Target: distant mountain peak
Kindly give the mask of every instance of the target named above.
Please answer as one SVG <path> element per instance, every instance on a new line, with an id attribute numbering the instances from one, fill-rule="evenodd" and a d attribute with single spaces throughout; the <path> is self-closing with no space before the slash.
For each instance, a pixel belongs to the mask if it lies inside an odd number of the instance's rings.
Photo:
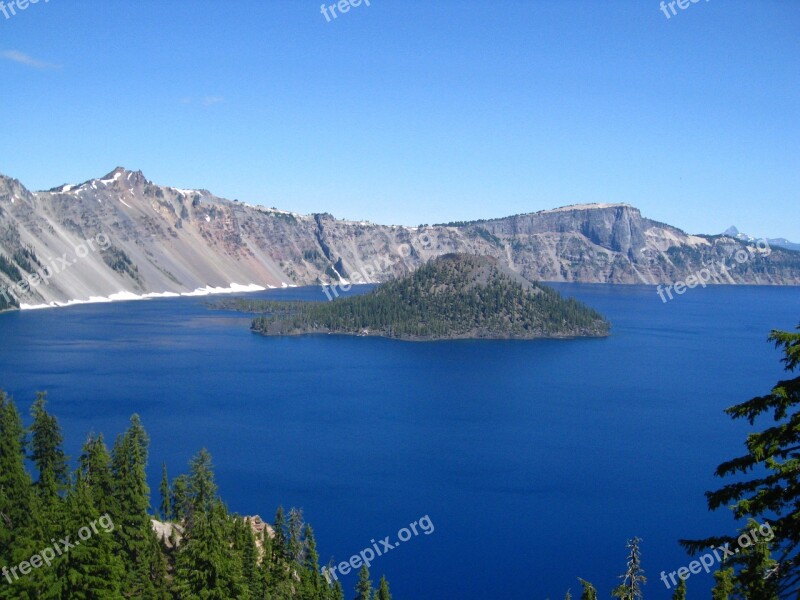
<path id="1" fill-rule="evenodd" d="M 789 250 L 800 251 L 800 244 L 792 242 L 785 238 L 767 238 L 766 243 L 771 246 L 784 248 Z M 740 232 L 735 226 L 731 226 L 723 232 L 723 234 L 732 237 L 741 241 L 752 243 L 757 241 L 757 238 L 745 233 Z"/>

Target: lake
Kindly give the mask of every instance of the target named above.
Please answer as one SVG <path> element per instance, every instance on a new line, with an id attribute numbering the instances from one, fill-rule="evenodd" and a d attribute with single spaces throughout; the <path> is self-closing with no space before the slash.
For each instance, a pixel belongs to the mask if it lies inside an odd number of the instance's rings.
<path id="1" fill-rule="evenodd" d="M 76 457 L 88 432 L 103 432 L 110 445 L 135 411 L 140 414 L 151 438 L 150 481 L 155 506 L 162 460 L 172 476 L 182 472 L 191 456 L 204 446 L 213 454 L 220 491 L 231 510 L 272 520 L 277 505 L 301 507 L 315 531 L 322 561 L 343 561 L 389 535 L 394 543 L 400 530 L 428 515 L 433 532 L 421 531 L 374 561 L 371 569 L 375 582 L 385 572 L 397 600 L 447 598 L 466 600 L 563 598 L 568 587 L 579 597 L 578 576 L 590 580 L 606 598 L 626 565 L 626 538 L 641 536 L 647 598 L 670 598 L 658 575 L 688 565 L 691 559 L 677 545 L 678 538 L 736 532 L 729 512 L 707 513 L 703 493 L 720 485 L 712 476 L 716 465 L 742 452 L 747 425 L 730 421 L 721 411 L 731 405 L 767 391 L 784 374 L 778 352 L 765 340 L 771 328 L 794 329 L 800 322 L 800 289 L 741 286 L 695 288 L 665 305 L 652 287 L 564 284 L 553 286 L 590 304 L 611 319 L 612 335 L 605 339 L 417 343 L 342 336 L 267 338 L 249 332 L 249 316 L 207 309 L 210 298 L 186 298 L 89 305 L 0 315 L 0 387 L 13 394 L 25 417 L 36 390 L 49 391 L 49 408 L 61 421 L 69 455 Z M 260 292 L 249 297 L 324 299 L 318 287 Z M 705 597 L 713 577 L 701 573 L 688 580 L 690 596 Z M 357 574 L 341 577 L 350 598 Z"/>

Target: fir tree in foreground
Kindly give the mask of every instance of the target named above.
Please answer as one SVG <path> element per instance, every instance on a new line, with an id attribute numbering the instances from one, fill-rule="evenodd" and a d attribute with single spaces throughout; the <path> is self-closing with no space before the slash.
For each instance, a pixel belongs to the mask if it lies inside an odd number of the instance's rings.
<path id="1" fill-rule="evenodd" d="M 158 516 L 164 520 L 168 520 L 172 513 L 169 480 L 168 478 L 166 464 L 162 463 L 162 478 L 160 483 L 159 490 L 161 501 Z"/>
<path id="2" fill-rule="evenodd" d="M 579 578 L 579 582 L 581 583 L 583 590 L 582 588 L 581 600 L 597 600 L 597 594 L 595 589 L 592 584 L 584 580 Z"/>
<path id="3" fill-rule="evenodd" d="M 372 583 L 370 579 L 369 571 L 366 565 L 363 564 L 359 572 L 359 580 L 356 586 L 356 593 L 355 600 L 371 600 L 372 590 Z"/>
<path id="4" fill-rule="evenodd" d="M 640 600 L 643 596 L 642 586 L 647 582 L 641 564 L 641 554 L 639 546 L 641 541 L 638 537 L 635 537 L 627 542 L 627 546 L 629 550 L 626 573 L 620 577 L 623 581 L 612 593 L 613 596 L 623 600 Z"/>
<path id="5" fill-rule="evenodd" d="M 749 434 L 745 443 L 746 453 L 718 466 L 716 476 L 732 480 L 719 489 L 706 494 L 709 510 L 730 507 L 736 520 L 748 522 L 740 531 L 744 532 L 768 524 L 772 535 L 762 536 L 756 542 L 743 547 L 739 542 L 743 536 L 724 535 L 700 540 L 685 540 L 681 542 L 690 554 L 727 544 L 741 550 L 726 561 L 725 568 L 715 575 L 714 600 L 733 598 L 757 598 L 761 600 L 776 600 L 780 598 L 797 598 L 800 594 L 800 480 L 800 376 L 779 380 L 769 393 L 730 407 L 725 411 L 733 420 L 745 419 L 752 428 L 758 423 L 763 429 Z M 800 365 L 800 333 L 773 330 L 768 339 L 784 352 L 782 361 L 787 372 L 794 373 Z"/>
<path id="6" fill-rule="evenodd" d="M 716 471 L 717 477 L 734 479 L 720 489 L 706 494 L 709 509 L 715 510 L 724 506 L 732 509 L 735 519 L 747 523 L 740 527 L 738 536 L 726 535 L 697 540 L 682 540 L 681 544 L 693 555 L 714 548 L 728 548 L 730 552 L 714 575 L 715 584 L 711 594 L 711 600 L 776 600 L 800 598 L 800 452 L 800 376 L 779 380 L 769 393 L 728 408 L 725 412 L 734 419 L 745 419 L 752 428 L 759 421 L 766 420 L 763 430 L 750 433 L 746 439 L 746 454 L 721 464 Z M 614 590 L 613 596 L 625 600 L 636 600 L 642 597 L 643 576 L 638 537 L 629 542 L 628 567 L 622 584 Z M 787 372 L 794 373 L 800 366 L 800 333 L 773 330 L 768 339 L 784 352 L 782 361 Z M 590 583 L 579 579 L 584 588 L 580 600 L 597 600 L 596 591 Z M 682 578 L 673 593 L 673 600 L 686 600 L 686 583 Z"/>
<path id="7" fill-rule="evenodd" d="M 378 589 L 375 595 L 375 600 L 392 600 L 388 582 L 383 575 L 380 580 Z"/>
<path id="8" fill-rule="evenodd" d="M 637 536 L 627 542 L 628 556 L 626 571 L 620 578 L 623 582 L 612 591 L 612 596 L 621 600 L 641 600 L 643 597 L 643 587 L 646 582 L 641 564 L 640 540 Z M 597 592 L 594 586 L 589 582 L 578 577 L 578 580 L 582 586 L 581 600 L 597 600 Z M 567 595 L 572 596 L 568 590 Z"/>
<path id="9" fill-rule="evenodd" d="M 732 568 L 723 568 L 714 573 L 715 585 L 712 591 L 712 600 L 729 600 L 732 596 L 734 588 L 733 585 L 733 576 L 734 572 Z"/>

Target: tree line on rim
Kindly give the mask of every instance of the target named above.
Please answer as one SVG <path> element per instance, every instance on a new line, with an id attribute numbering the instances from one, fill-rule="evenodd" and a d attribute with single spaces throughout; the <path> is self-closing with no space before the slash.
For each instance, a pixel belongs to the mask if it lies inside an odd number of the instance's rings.
<path id="1" fill-rule="evenodd" d="M 156 516 L 181 527 L 180 541 L 173 526 L 170 541 L 160 540 L 153 529 L 146 473 L 149 439 L 139 417 L 134 415 L 126 432 L 118 437 L 109 452 L 102 435 L 88 435 L 74 472 L 70 472 L 58 420 L 47 412 L 45 393 L 39 393 L 31 408 L 32 424 L 26 430 L 14 401 L 0 390 L 0 566 L 4 567 L 0 585 L 0 599 L 107 600 L 123 598 L 237 600 L 345 600 L 341 584 L 329 585 L 322 578 L 313 530 L 303 519 L 301 510 L 277 511 L 271 535 L 266 527 L 258 535 L 246 520 L 229 512 L 216 491 L 211 455 L 204 448 L 190 460 L 189 473 L 177 476 L 170 485 L 164 466 L 160 489 L 161 502 Z M 366 566 L 360 571 L 356 600 L 392 600 L 388 584 L 384 577 L 375 591 Z M 78 541 L 75 534 L 99 519 L 112 525 Z M 43 548 L 51 549 L 52 559 L 42 564 Z M 26 459 L 35 466 L 35 479 L 27 470 Z"/>

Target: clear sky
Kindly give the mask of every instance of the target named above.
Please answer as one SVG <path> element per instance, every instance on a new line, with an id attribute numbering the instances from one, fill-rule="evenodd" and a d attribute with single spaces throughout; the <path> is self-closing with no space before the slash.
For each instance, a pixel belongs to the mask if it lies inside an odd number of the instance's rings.
<path id="1" fill-rule="evenodd" d="M 302 212 L 330 212 L 339 217 L 407 225 L 503 216 L 583 202 L 628 202 L 648 216 L 696 233 L 717 233 L 733 224 L 753 235 L 800 237 L 800 1 L 700 0 L 667 19 L 656 0 L 607 1 L 533 0 L 372 0 L 327 23 L 318 0 L 135 0 L 40 0 L 6 19 L 0 12 L 0 74 L 4 91 L 0 119 L 0 170 L 35 190 L 101 176 L 119 165 L 142 172 L 155 183 L 186 188 L 206 188 L 221 196 Z"/>

